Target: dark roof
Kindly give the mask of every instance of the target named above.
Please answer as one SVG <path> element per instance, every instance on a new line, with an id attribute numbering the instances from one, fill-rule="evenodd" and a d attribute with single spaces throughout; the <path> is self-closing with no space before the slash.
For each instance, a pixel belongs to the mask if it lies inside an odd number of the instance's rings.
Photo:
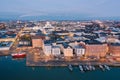
<path id="1" fill-rule="evenodd" d="M 85 40 L 85 43 L 88 44 L 102 44 L 102 43 L 96 40 Z"/>
<path id="2" fill-rule="evenodd" d="M 45 39 L 45 36 L 43 36 L 35 35 L 37 36 L 33 36 L 30 38 L 35 39 Z"/>
<path id="3" fill-rule="evenodd" d="M 70 32 L 65 30 L 63 31 L 53 31 L 53 33 L 68 33 Z"/>
<path id="4" fill-rule="evenodd" d="M 120 43 L 112 43 L 109 45 L 116 46 L 120 46 Z"/>
<path id="5" fill-rule="evenodd" d="M 51 40 L 46 40 L 45 39 L 44 44 L 51 44 L 55 41 Z"/>
<path id="6" fill-rule="evenodd" d="M 68 48 L 69 47 L 68 43 L 63 43 L 61 44 L 65 47 L 63 48 Z"/>

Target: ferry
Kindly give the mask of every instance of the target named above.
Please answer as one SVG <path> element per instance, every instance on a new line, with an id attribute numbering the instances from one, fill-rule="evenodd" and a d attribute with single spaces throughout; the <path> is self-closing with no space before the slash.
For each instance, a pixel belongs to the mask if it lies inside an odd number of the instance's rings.
<path id="1" fill-rule="evenodd" d="M 69 64 L 68 67 L 71 72 L 73 70 L 72 65 Z"/>
<path id="2" fill-rule="evenodd" d="M 11 54 L 12 58 L 25 58 L 26 57 L 26 53 L 22 52 L 18 53 L 15 53 Z"/>

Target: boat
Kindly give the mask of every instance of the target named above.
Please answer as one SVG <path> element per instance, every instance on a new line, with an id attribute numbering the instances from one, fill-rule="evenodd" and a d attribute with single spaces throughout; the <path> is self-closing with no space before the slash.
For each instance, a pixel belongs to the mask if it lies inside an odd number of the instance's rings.
<path id="1" fill-rule="evenodd" d="M 88 65 L 90 71 L 93 70 L 93 67 L 90 65 Z"/>
<path id="2" fill-rule="evenodd" d="M 87 69 L 85 65 L 83 65 L 84 72 L 85 71 L 87 71 Z"/>
<path id="3" fill-rule="evenodd" d="M 72 65 L 69 64 L 68 67 L 71 72 L 73 70 Z"/>
<path id="4" fill-rule="evenodd" d="M 110 70 L 109 66 L 105 65 L 103 66 L 108 70 Z"/>
<path id="5" fill-rule="evenodd" d="M 25 58 L 26 57 L 26 53 L 22 52 L 18 53 L 15 53 L 11 54 L 12 58 Z"/>
<path id="6" fill-rule="evenodd" d="M 85 66 L 88 71 L 90 70 L 89 66 L 87 65 Z"/>
<path id="7" fill-rule="evenodd" d="M 83 68 L 80 64 L 79 67 L 79 68 L 81 72 L 84 72 Z"/>
<path id="8" fill-rule="evenodd" d="M 103 66 L 102 65 L 98 65 L 100 66 L 98 67 L 104 71 L 105 70 Z"/>
<path id="9" fill-rule="evenodd" d="M 96 67 L 92 66 L 92 69 L 95 70 L 95 68 Z"/>

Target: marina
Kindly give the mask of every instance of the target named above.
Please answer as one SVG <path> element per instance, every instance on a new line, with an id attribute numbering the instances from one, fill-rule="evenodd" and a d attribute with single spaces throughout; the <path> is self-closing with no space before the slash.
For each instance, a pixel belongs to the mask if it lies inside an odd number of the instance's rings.
<path id="1" fill-rule="evenodd" d="M 106 65 L 100 65 L 95 67 L 91 65 L 79 65 L 78 67 L 81 72 L 92 71 L 96 71 L 94 70 L 99 69 L 103 71 L 108 70 L 110 70 L 110 67 Z M 69 70 L 72 71 L 73 71 L 74 67 L 71 66 L 73 65 L 68 65 Z"/>

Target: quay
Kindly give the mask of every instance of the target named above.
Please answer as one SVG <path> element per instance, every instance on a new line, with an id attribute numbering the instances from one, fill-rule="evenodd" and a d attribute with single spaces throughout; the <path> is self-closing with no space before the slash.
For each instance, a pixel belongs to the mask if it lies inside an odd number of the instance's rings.
<path id="1" fill-rule="evenodd" d="M 68 61 L 60 59 L 61 60 L 55 60 L 51 59 L 53 60 L 48 60 L 48 57 L 47 59 L 43 58 L 41 58 L 39 54 L 29 53 L 28 52 L 26 59 L 26 66 L 36 67 L 34 66 L 38 67 L 36 66 L 46 66 L 47 67 L 48 66 L 55 67 L 59 66 L 57 67 L 61 67 L 64 66 L 62 67 L 67 66 L 70 64 L 73 66 L 86 65 L 94 65 L 92 66 L 106 65 L 111 66 L 120 67 L 120 62 L 113 62 L 115 63 L 111 62 L 108 62 L 104 61 L 106 62 L 96 61 L 88 61 L 74 60 Z"/>

